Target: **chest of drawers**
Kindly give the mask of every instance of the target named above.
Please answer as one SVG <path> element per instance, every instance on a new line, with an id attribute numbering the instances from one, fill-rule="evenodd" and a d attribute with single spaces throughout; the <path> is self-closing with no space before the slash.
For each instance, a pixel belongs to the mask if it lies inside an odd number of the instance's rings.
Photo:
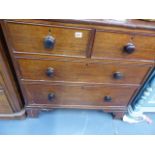
<path id="1" fill-rule="evenodd" d="M 147 77 L 154 66 L 155 54 L 155 33 L 151 26 L 142 26 L 141 24 L 129 23 L 119 23 L 110 21 L 80 20 L 4 20 L 2 23 L 3 30 L 10 53 L 25 102 L 25 106 L 28 115 L 34 117 L 38 115 L 39 111 L 47 111 L 56 108 L 69 108 L 92 109 L 100 109 L 106 112 L 110 112 L 114 114 L 116 118 L 121 118 L 126 111 L 132 99 Z"/>

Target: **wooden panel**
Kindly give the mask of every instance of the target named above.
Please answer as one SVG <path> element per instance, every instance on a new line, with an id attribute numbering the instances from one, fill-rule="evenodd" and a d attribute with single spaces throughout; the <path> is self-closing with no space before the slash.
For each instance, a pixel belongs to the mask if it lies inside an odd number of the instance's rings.
<path id="1" fill-rule="evenodd" d="M 77 28 L 71 27 L 73 28 L 68 27 L 56 26 L 43 26 L 27 24 L 7 23 L 7 27 L 9 31 L 9 36 L 11 39 L 12 45 L 14 50 L 20 52 L 36 53 L 43 54 L 61 55 L 65 55 L 78 56 L 85 57 L 86 55 L 87 50 L 90 37 L 90 30 L 88 29 Z M 55 38 L 55 45 L 53 49 L 48 49 L 44 47 L 43 41 L 44 39 L 47 35 L 50 35 Z M 82 37 L 80 37 L 77 33 L 81 33 Z M 76 35 L 77 34 L 78 37 L 75 37 Z"/>
<path id="2" fill-rule="evenodd" d="M 6 95 L 3 90 L 0 90 L 0 114 L 8 114 L 13 113 L 12 109 L 11 108 L 8 100 Z"/>
<path id="3" fill-rule="evenodd" d="M 70 106 L 68 105 L 80 105 L 81 107 L 86 105 L 91 106 L 126 106 L 136 89 L 136 87 L 125 87 L 119 86 L 121 87 L 103 85 L 97 86 L 81 85 L 73 85 L 67 84 L 69 85 L 57 84 L 30 84 L 25 84 L 24 86 L 26 90 L 28 98 L 28 104 L 43 104 L 58 105 L 66 105 Z M 54 93 L 56 98 L 52 100 L 54 101 L 49 101 L 48 98 L 48 94 L 50 93 Z M 112 100 L 111 102 L 105 102 L 104 99 L 105 96 L 111 96 Z"/>
<path id="4" fill-rule="evenodd" d="M 67 61 L 57 58 L 59 59 L 51 60 L 40 60 L 22 59 L 18 59 L 19 69 L 20 67 L 21 77 L 22 79 L 39 80 L 57 81 L 61 81 L 80 82 L 108 83 L 119 84 L 140 84 L 143 80 L 146 74 L 147 74 L 151 67 L 151 65 L 137 64 L 127 64 L 119 62 L 111 61 L 108 63 L 95 63 L 92 61 L 84 61 L 78 62 L 78 60 Z M 50 77 L 46 75 L 47 69 L 49 68 L 53 68 L 54 72 L 53 76 Z M 113 74 L 117 72 L 119 72 L 123 75 L 123 79 L 115 79 Z"/>
<path id="5" fill-rule="evenodd" d="M 133 35 L 128 34 L 115 32 L 116 33 L 108 32 L 103 32 L 99 31 L 95 33 L 97 34 L 96 35 L 94 43 L 93 53 L 92 57 L 95 58 L 109 58 L 118 59 L 118 58 L 131 60 L 134 59 L 150 60 L 154 60 L 155 56 L 155 37 L 153 36 L 136 35 L 132 34 Z M 125 53 L 123 50 L 123 47 L 128 43 L 132 43 L 135 45 L 136 49 L 134 53 L 130 54 Z"/>
<path id="6" fill-rule="evenodd" d="M 1 68 L 0 70 L 0 89 L 3 88 L 3 84 L 4 82 L 2 78 L 1 72 Z"/>
<path id="7" fill-rule="evenodd" d="M 6 45 L 5 46 L 5 41 L 3 37 L 2 31 L 0 26 L 0 83 L 4 92 L 4 93 L 7 97 L 7 99 L 4 98 L 6 97 L 2 97 L 3 101 L 6 101 L 3 104 L 7 103 L 6 107 L 8 107 L 8 112 L 10 108 L 11 108 L 14 113 L 17 112 L 21 111 L 22 108 L 24 103 L 21 102 L 21 97 L 19 93 L 19 89 L 17 88 L 17 84 L 14 77 L 13 72 L 13 68 L 10 61 Z M 0 108 L 1 110 L 1 105 Z M 1 111 L 0 113 L 1 115 Z M 8 103 L 10 104 L 7 104 Z"/>

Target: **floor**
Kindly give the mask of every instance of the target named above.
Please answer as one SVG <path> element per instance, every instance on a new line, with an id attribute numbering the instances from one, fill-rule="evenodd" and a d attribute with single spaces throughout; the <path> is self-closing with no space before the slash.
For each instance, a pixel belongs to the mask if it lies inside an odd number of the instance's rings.
<path id="1" fill-rule="evenodd" d="M 101 112 L 103 111 L 89 110 L 76 110 L 62 109 L 58 109 L 60 110 L 55 110 L 49 113 L 44 112 L 40 114 L 39 118 L 28 118 L 25 120 L 8 120 L 10 121 L 2 120 L 0 122 L 0 134 L 10 135 L 24 134 L 24 135 L 28 134 L 33 135 L 35 134 L 44 135 L 50 134 L 59 135 L 67 134 L 72 135 L 91 135 L 89 134 L 98 135 L 100 134 L 105 135 L 121 135 L 128 134 L 126 135 L 133 134 L 155 134 L 155 121 L 151 124 L 147 124 L 146 122 L 142 122 L 138 124 L 130 124 L 123 122 L 119 120 L 113 120 L 111 115 L 106 113 Z M 155 120 L 155 114 L 149 114 L 150 117 L 154 120 Z"/>

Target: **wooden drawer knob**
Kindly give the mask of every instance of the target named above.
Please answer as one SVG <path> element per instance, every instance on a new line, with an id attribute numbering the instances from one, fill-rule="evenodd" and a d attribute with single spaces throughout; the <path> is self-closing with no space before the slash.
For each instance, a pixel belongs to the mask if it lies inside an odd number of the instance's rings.
<path id="1" fill-rule="evenodd" d="M 117 80 L 119 80 L 123 78 L 123 73 L 119 72 L 115 72 L 113 75 L 113 78 Z"/>
<path id="2" fill-rule="evenodd" d="M 52 77 L 54 74 L 54 68 L 50 67 L 46 70 L 46 74 L 48 77 Z"/>
<path id="3" fill-rule="evenodd" d="M 124 52 L 126 52 L 128 54 L 132 54 L 135 50 L 136 47 L 135 46 L 133 43 L 128 43 L 128 44 L 124 46 Z"/>
<path id="4" fill-rule="evenodd" d="M 55 38 L 49 35 L 48 37 L 47 35 L 44 39 L 44 47 L 48 49 L 50 49 L 54 48 L 55 42 Z"/>
<path id="5" fill-rule="evenodd" d="M 111 102 L 112 101 L 112 97 L 110 96 L 105 96 L 104 99 L 105 102 Z"/>
<path id="6" fill-rule="evenodd" d="M 55 98 L 55 94 L 53 93 L 49 93 L 48 95 L 48 99 L 49 101 L 53 101 Z"/>

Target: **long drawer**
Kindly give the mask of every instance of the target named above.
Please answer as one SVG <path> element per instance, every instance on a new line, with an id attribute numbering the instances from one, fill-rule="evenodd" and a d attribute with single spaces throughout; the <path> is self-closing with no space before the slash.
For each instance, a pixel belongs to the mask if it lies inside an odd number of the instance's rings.
<path id="1" fill-rule="evenodd" d="M 93 53 L 92 57 L 94 58 L 98 58 L 102 59 L 103 58 L 123 59 L 132 60 L 130 59 L 154 60 L 155 58 L 155 36 L 148 36 L 144 35 L 130 34 L 122 32 L 111 32 L 101 31 L 97 31 L 96 34 L 95 40 L 94 42 Z"/>
<path id="2" fill-rule="evenodd" d="M 124 84 L 141 84 L 146 75 L 149 71 L 152 65 L 148 65 L 139 63 L 139 64 L 120 62 L 111 61 L 99 63 L 91 61 L 83 61 L 79 62 L 78 59 L 71 60 L 69 59 L 66 60 L 61 58 L 57 58 L 52 60 L 38 60 L 19 58 L 18 61 L 18 65 L 20 70 L 21 76 L 22 79 L 37 80 L 59 81 L 81 82 L 102 83 Z"/>
<path id="3" fill-rule="evenodd" d="M 91 29 L 73 27 L 69 27 L 53 25 L 45 25 L 41 24 L 37 25 L 31 24 L 26 24 L 10 22 L 6 22 L 6 27 L 9 33 L 9 38 L 11 42 L 12 47 L 14 50 L 14 52 L 27 52 L 31 54 L 34 53 L 43 54 L 58 55 L 77 56 L 86 57 L 86 54 L 89 43 L 90 37 L 90 33 Z"/>
<path id="4" fill-rule="evenodd" d="M 45 84 L 38 84 L 29 83 L 25 84 L 24 85 L 24 86 L 28 100 L 28 104 L 31 105 L 42 105 L 47 104 L 55 106 L 58 105 L 58 106 L 62 105 L 66 106 L 69 105 L 78 106 L 76 105 L 84 106 L 88 105 L 89 106 L 123 106 L 125 107 L 134 93 L 136 91 L 137 87 L 114 86 L 106 85 L 87 85 L 67 84 L 59 84 L 61 83 L 53 84 L 49 83 Z"/>

